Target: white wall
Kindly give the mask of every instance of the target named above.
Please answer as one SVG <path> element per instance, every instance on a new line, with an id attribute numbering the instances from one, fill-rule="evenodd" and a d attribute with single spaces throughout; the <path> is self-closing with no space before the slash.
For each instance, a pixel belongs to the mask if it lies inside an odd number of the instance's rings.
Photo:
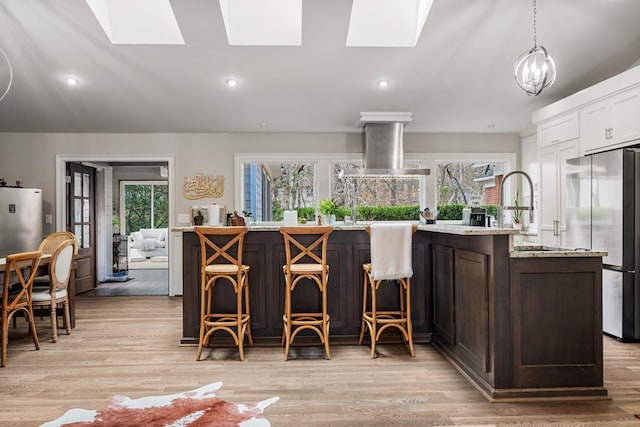
<path id="1" fill-rule="evenodd" d="M 124 156 L 174 156 L 174 186 L 171 190 L 175 217 L 170 219 L 170 226 L 177 225 L 177 214 L 189 212 L 189 208 L 194 202 L 183 197 L 183 180 L 198 173 L 209 175 L 222 175 L 225 179 L 225 190 L 222 198 L 197 200 L 197 204 L 219 203 L 234 207 L 234 153 L 363 153 L 362 135 L 358 133 L 296 133 L 278 134 L 258 133 L 220 134 L 66 134 L 28 133 L 0 133 L 0 145 L 3 154 L 0 160 L 0 178 L 5 178 L 9 184 L 23 179 L 25 186 L 43 188 L 44 214 L 55 214 L 55 155 L 102 157 L 111 155 Z M 412 153 L 476 153 L 481 152 L 520 153 L 520 138 L 514 134 L 419 134 L 405 133 L 404 138 L 405 153 Z"/>

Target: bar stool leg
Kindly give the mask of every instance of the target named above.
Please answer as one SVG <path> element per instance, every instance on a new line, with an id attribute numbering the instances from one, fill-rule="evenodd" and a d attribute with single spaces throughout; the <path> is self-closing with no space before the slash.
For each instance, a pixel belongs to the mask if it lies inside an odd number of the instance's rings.
<path id="1" fill-rule="evenodd" d="M 249 287 L 249 283 L 248 272 L 245 276 L 244 290 L 245 294 L 244 296 L 245 302 L 245 311 L 248 316 L 249 314 L 249 320 L 245 325 L 249 343 L 252 348 L 254 346 L 253 342 L 251 329 L 250 316 L 250 300 L 249 296 L 250 294 Z M 244 338 L 244 333 L 243 336 Z"/>
<path id="2" fill-rule="evenodd" d="M 328 274 L 324 274 L 322 282 L 323 282 L 322 291 L 322 298 L 323 332 L 323 338 L 326 356 L 327 361 L 331 359 L 329 343 L 329 322 L 327 308 L 327 292 Z"/>
<path id="3" fill-rule="evenodd" d="M 358 344 L 362 346 L 365 331 L 365 327 L 367 327 L 367 322 L 366 324 L 365 319 L 367 304 L 367 290 L 369 285 L 368 282 L 368 275 L 366 271 L 364 271 L 363 286 L 363 301 L 362 308 L 361 325 L 361 329 Z"/>
<path id="4" fill-rule="evenodd" d="M 411 357 L 415 357 L 412 334 L 412 326 L 411 313 L 410 300 L 411 302 L 410 295 L 410 278 L 404 279 L 406 290 L 406 326 Z"/>
<path id="5" fill-rule="evenodd" d="M 285 345 L 285 361 L 287 361 L 289 353 L 291 337 L 291 280 L 291 276 L 287 275 L 286 279 L 285 302 L 285 314 L 283 317 L 284 323 Z"/>
<path id="6" fill-rule="evenodd" d="M 377 326 L 377 297 L 378 284 L 381 282 L 375 282 L 370 276 L 369 281 L 371 289 L 371 340 L 371 358 L 375 358 L 375 349 L 378 337 Z"/>

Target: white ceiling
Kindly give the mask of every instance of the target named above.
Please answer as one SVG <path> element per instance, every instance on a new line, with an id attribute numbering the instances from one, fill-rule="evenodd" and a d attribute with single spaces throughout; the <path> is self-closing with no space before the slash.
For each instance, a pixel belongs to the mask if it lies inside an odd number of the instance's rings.
<path id="1" fill-rule="evenodd" d="M 0 105 L 0 132 L 360 132 L 355 126 L 361 111 L 412 111 L 414 121 L 405 127 L 406 132 L 522 132 L 530 126 L 531 111 L 626 70 L 640 59 L 640 0 L 538 0 L 538 43 L 546 47 L 558 66 L 557 82 L 537 97 L 530 97 L 520 90 L 512 77 L 514 59 L 532 46 L 532 6 L 529 0 L 435 0 L 416 48 L 345 47 L 351 8 L 350 0 L 303 0 L 302 47 L 229 46 L 218 0 L 171 0 L 185 45 L 112 45 L 85 0 L 0 0 L 0 45 L 10 57 L 14 68 L 13 86 Z M 62 79 L 71 74 L 81 79 L 77 87 L 66 87 Z M 230 77 L 238 78 L 239 86 L 232 89 L 223 84 Z M 375 85 L 379 79 L 388 79 L 391 85 L 383 90 Z"/>

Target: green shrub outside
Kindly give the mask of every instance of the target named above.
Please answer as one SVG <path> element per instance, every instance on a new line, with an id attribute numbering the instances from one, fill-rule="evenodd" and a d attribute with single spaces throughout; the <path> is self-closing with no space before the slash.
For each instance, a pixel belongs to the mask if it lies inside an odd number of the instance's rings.
<path id="1" fill-rule="evenodd" d="M 416 221 L 420 219 L 420 207 L 416 205 L 414 206 L 402 206 L 380 207 L 361 206 L 357 207 L 357 220 L 368 221 L 388 221 L 403 220 Z M 466 205 L 456 204 L 453 205 L 442 205 L 437 208 L 438 211 L 437 220 L 462 220 L 462 210 Z M 299 220 L 304 218 L 307 222 L 316 221 L 316 207 L 296 208 Z M 343 221 L 345 216 L 352 216 L 352 209 L 345 207 L 337 207 L 336 212 L 336 220 Z M 283 220 L 283 209 L 278 206 L 273 212 L 273 221 L 279 221 Z M 479 206 L 487 209 L 487 214 L 496 217 L 498 208 L 494 205 Z"/>

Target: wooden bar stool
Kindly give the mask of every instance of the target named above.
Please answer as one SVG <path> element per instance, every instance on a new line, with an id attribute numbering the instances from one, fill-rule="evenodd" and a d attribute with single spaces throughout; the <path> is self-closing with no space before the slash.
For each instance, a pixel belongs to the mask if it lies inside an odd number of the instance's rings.
<path id="1" fill-rule="evenodd" d="M 371 358 L 375 358 L 375 351 L 376 343 L 385 329 L 393 327 L 398 329 L 402 334 L 405 343 L 408 343 L 411 356 L 415 357 L 412 335 L 410 285 L 412 273 L 411 247 L 412 235 L 417 229 L 417 225 L 393 223 L 368 225 L 366 229 L 370 236 L 371 254 L 372 261 L 362 265 L 364 277 L 361 332 L 358 343 L 362 345 L 366 326 L 371 338 Z M 399 290 L 399 308 L 395 310 L 386 310 L 382 311 L 377 309 L 377 293 L 382 283 L 397 282 Z M 370 305 L 368 294 L 370 290 Z"/>
<path id="2" fill-rule="evenodd" d="M 244 337 L 247 336 L 250 346 L 253 346 L 250 323 L 250 312 L 248 275 L 250 267 L 242 264 L 243 247 L 244 237 L 248 230 L 247 227 L 238 226 L 234 227 L 208 227 L 198 226 L 193 229 L 199 237 L 201 249 L 201 296 L 199 345 L 196 360 L 200 360 L 202 348 L 208 346 L 211 335 L 216 331 L 220 330 L 225 331 L 232 336 L 239 350 L 240 360 L 244 360 Z M 214 312 L 213 305 L 214 287 L 220 279 L 226 279 L 219 283 L 228 283 L 232 286 L 236 296 L 236 309 L 232 312 Z"/>
<path id="3" fill-rule="evenodd" d="M 288 360 L 290 346 L 299 332 L 306 329 L 314 331 L 319 337 L 325 348 L 326 359 L 330 359 L 329 336 L 330 317 L 327 311 L 327 288 L 329 269 L 326 260 L 326 255 L 329 235 L 333 230 L 331 226 L 294 226 L 290 227 L 280 227 L 280 231 L 284 238 L 286 257 L 286 264 L 282 267 L 285 278 L 285 305 L 283 319 L 284 328 L 282 342 L 285 346 L 285 360 Z M 304 279 L 311 280 L 317 286 L 322 298 L 322 305 L 321 312 L 293 312 L 292 307 L 292 294 L 295 288 Z"/>

